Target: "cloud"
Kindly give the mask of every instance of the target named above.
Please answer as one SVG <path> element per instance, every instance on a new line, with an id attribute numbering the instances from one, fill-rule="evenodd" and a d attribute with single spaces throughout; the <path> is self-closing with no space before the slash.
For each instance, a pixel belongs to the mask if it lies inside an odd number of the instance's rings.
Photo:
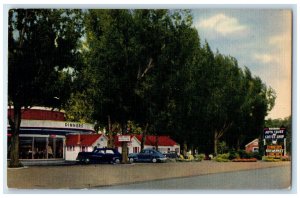
<path id="1" fill-rule="evenodd" d="M 264 52 L 260 53 L 253 53 L 253 58 L 259 62 L 260 68 L 257 72 L 261 78 L 265 80 L 268 85 L 275 89 L 277 96 L 275 103 L 274 109 L 269 113 L 268 117 L 275 118 L 283 118 L 291 114 L 291 63 L 292 56 L 291 45 L 291 33 L 290 29 L 285 30 L 287 31 L 274 35 L 270 36 L 266 41 L 265 48 Z"/>
<path id="2" fill-rule="evenodd" d="M 247 30 L 247 26 L 240 24 L 238 20 L 236 18 L 227 16 L 223 14 L 217 14 L 205 20 L 202 20 L 197 23 L 196 26 L 197 27 L 201 29 L 201 28 L 213 30 L 223 35 L 224 36 L 231 34 L 241 33 L 242 32 L 246 30 Z"/>
<path id="3" fill-rule="evenodd" d="M 263 63 L 272 63 L 270 62 L 274 61 L 274 57 L 270 54 L 259 54 L 255 53 L 253 56 L 255 57 L 253 58 Z"/>

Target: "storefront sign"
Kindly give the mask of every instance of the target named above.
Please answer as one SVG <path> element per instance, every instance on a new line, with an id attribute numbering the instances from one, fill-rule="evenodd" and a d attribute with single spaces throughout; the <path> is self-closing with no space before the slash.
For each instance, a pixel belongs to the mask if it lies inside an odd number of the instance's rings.
<path id="1" fill-rule="evenodd" d="M 21 125 L 21 127 L 25 127 L 44 128 L 51 128 L 70 129 L 74 129 L 85 130 L 89 130 L 94 131 L 94 126 L 95 125 L 86 123 L 70 122 L 59 121 L 41 120 L 22 120 Z"/>
<path id="2" fill-rule="evenodd" d="M 265 128 L 264 131 L 264 139 L 284 139 L 286 135 L 286 129 L 284 128 Z"/>
<path id="3" fill-rule="evenodd" d="M 65 125 L 65 127 L 74 128 L 83 128 L 83 124 L 79 123 L 72 123 L 66 122 Z"/>
<path id="4" fill-rule="evenodd" d="M 271 156 L 278 157 L 282 156 L 284 151 L 281 145 L 268 145 L 266 151 L 267 156 Z"/>
<path id="5" fill-rule="evenodd" d="M 121 142 L 130 142 L 130 136 L 126 135 L 121 135 L 119 136 L 118 137 L 118 141 Z"/>

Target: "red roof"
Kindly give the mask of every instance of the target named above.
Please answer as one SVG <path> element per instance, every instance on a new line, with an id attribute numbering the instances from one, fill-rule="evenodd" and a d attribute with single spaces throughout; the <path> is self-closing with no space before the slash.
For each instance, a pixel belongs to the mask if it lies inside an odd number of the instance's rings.
<path id="1" fill-rule="evenodd" d="M 161 136 L 147 135 L 145 139 L 145 145 L 151 146 L 155 146 L 156 144 L 156 139 L 158 136 L 158 146 L 173 146 L 178 144 L 168 136 Z M 120 147 L 121 146 L 121 142 L 118 141 L 118 136 L 115 136 L 114 139 L 114 144 L 116 147 Z M 134 135 L 130 135 L 132 140 L 132 137 L 134 136 L 139 140 L 137 141 L 142 142 L 142 135 Z"/>
<path id="2" fill-rule="evenodd" d="M 102 135 L 103 134 L 83 134 L 77 135 L 77 134 L 75 135 L 67 135 L 66 138 L 66 146 L 78 146 L 76 145 L 85 146 L 90 146 L 98 140 Z M 78 143 L 78 141 L 80 137 L 80 141 Z"/>

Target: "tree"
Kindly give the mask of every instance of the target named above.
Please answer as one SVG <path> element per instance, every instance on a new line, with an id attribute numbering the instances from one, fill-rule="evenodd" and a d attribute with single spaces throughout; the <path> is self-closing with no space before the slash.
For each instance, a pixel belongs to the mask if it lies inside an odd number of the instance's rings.
<path id="1" fill-rule="evenodd" d="M 123 125 L 129 120 L 133 120 L 141 125 L 144 129 L 144 133 L 148 132 L 157 133 L 166 129 L 164 122 L 170 118 L 170 114 L 174 108 L 174 99 L 172 99 L 174 92 L 174 82 L 175 77 L 180 76 L 176 70 L 181 65 L 177 60 L 179 56 L 175 55 L 174 50 L 177 46 L 179 39 L 179 30 L 188 25 L 188 19 L 174 19 L 179 17 L 185 12 L 173 12 L 166 10 L 90 10 L 86 16 L 87 38 L 87 48 L 85 56 L 87 57 L 87 70 L 94 74 L 91 81 L 94 87 L 97 87 L 97 91 L 93 98 L 94 113 L 93 117 L 100 122 L 105 122 L 107 116 Z M 177 51 L 188 53 L 188 48 L 186 47 Z M 197 35 L 196 31 L 193 30 L 193 34 Z M 191 24 L 189 21 L 189 28 Z"/>
<path id="2" fill-rule="evenodd" d="M 79 37 L 81 37 L 82 25 L 81 11 L 77 10 L 52 10 L 46 9 L 42 10 L 26 9 L 13 9 L 9 11 L 8 42 L 8 47 L 9 51 L 8 56 L 8 94 L 9 102 L 14 108 L 14 115 L 8 119 L 12 130 L 11 145 L 10 167 L 17 167 L 21 165 L 19 161 L 19 132 L 21 121 L 21 109 L 30 107 L 34 105 L 42 105 L 56 107 L 60 107 L 68 99 L 70 94 L 69 90 L 71 79 L 69 73 L 64 68 L 76 67 L 76 60 L 78 56 L 77 46 Z"/>

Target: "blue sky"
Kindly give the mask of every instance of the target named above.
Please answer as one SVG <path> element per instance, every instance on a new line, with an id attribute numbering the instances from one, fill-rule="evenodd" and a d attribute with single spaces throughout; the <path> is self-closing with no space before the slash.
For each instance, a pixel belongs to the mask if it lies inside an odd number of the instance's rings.
<path id="1" fill-rule="evenodd" d="M 283 118 L 291 115 L 291 34 L 292 14 L 290 10 L 272 9 L 265 10 L 261 9 L 199 9 L 192 12 L 194 16 L 194 26 L 197 28 L 202 44 L 206 38 L 213 51 L 219 50 L 219 52 L 225 55 L 229 55 L 234 57 L 238 60 L 240 67 L 248 66 L 254 76 L 258 76 L 269 86 L 276 90 L 277 97 L 275 106 L 268 116 L 271 118 Z"/>

